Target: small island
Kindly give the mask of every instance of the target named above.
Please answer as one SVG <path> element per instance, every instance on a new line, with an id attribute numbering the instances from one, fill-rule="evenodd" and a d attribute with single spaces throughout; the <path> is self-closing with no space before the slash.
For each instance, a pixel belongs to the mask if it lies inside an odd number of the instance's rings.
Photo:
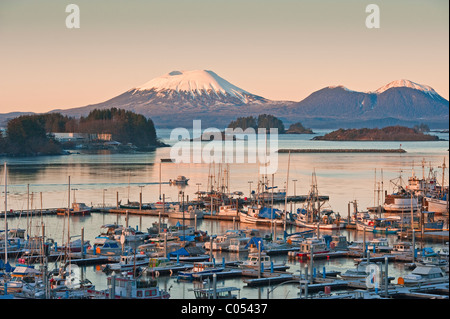
<path id="1" fill-rule="evenodd" d="M 289 128 L 285 133 L 286 134 L 314 134 L 314 132 L 309 128 L 305 128 L 300 122 L 296 122 L 298 123 L 291 124 Z"/>
<path id="2" fill-rule="evenodd" d="M 390 126 L 379 129 L 377 128 L 371 129 L 367 128 L 357 129 L 339 129 L 324 135 L 325 136 L 317 136 L 312 139 L 314 140 L 341 141 L 437 141 L 440 139 L 436 136 L 425 134 L 416 128 L 410 128 L 402 126 Z"/>

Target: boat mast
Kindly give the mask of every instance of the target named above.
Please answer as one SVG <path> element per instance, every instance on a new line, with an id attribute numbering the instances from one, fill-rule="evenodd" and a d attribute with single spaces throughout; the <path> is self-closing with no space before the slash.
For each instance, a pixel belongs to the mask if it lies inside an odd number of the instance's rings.
<path id="1" fill-rule="evenodd" d="M 5 266 L 8 262 L 8 233 L 7 214 L 7 164 L 5 161 L 4 166 L 4 174 L 5 194 L 5 203 L 4 201 L 5 209 Z"/>
<path id="2" fill-rule="evenodd" d="M 286 231 L 287 217 L 287 202 L 289 179 L 290 161 L 290 152 L 289 150 L 288 158 L 288 162 L 287 175 L 286 182 L 285 199 L 285 210 L 284 227 L 284 231 Z"/>

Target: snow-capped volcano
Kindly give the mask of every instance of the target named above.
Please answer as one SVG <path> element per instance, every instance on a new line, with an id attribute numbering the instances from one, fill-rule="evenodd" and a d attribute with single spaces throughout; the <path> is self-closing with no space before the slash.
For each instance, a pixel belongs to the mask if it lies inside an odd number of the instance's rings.
<path id="1" fill-rule="evenodd" d="M 392 88 L 400 88 L 402 87 L 414 89 L 422 91 L 426 93 L 437 94 L 437 92 L 431 87 L 427 85 L 420 84 L 404 79 L 400 79 L 402 80 L 398 80 L 391 82 L 384 86 L 376 90 L 377 91 L 374 92 L 379 94 L 384 92 Z"/>
<path id="2" fill-rule="evenodd" d="M 234 85 L 222 78 L 212 71 L 206 70 L 192 70 L 190 71 L 173 71 L 149 81 L 131 90 L 135 94 L 144 94 L 148 95 L 149 101 L 156 101 L 160 99 L 169 100 L 177 104 L 185 103 L 205 105 L 209 106 L 217 104 L 224 104 L 228 103 L 235 104 L 246 104 L 256 102 L 266 102 L 267 100 L 262 97 L 252 94 Z"/>

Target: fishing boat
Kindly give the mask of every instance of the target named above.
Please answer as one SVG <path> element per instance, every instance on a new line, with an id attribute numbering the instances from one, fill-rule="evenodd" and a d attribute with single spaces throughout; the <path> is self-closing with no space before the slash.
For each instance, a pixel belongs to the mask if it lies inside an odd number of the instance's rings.
<path id="1" fill-rule="evenodd" d="M 367 248 L 368 249 L 375 252 L 391 252 L 393 249 L 393 245 L 392 247 L 387 239 L 388 238 L 376 238 L 374 239 L 369 241 Z"/>
<path id="2" fill-rule="evenodd" d="M 144 204 L 140 202 L 130 202 L 128 199 L 126 204 L 121 204 L 118 206 L 122 209 L 129 209 L 140 210 L 138 209 L 149 210 L 154 209 L 154 206 L 151 204 Z"/>
<path id="3" fill-rule="evenodd" d="M 421 211 L 422 224 L 423 226 L 424 231 L 442 231 L 443 229 L 444 223 L 444 219 L 438 220 L 435 217 L 436 213 L 431 211 Z"/>
<path id="4" fill-rule="evenodd" d="M 66 245 L 59 246 L 56 248 L 60 251 L 65 251 L 67 250 L 71 252 L 79 252 L 87 250 L 91 245 L 90 246 L 90 242 L 91 241 L 85 240 L 82 246 L 81 239 L 77 239 L 75 240 L 70 242 L 68 246 Z"/>
<path id="5" fill-rule="evenodd" d="M 231 238 L 228 247 L 224 250 L 231 252 L 244 252 L 249 250 L 247 245 L 249 242 L 251 238 L 249 237 L 239 237 L 237 238 Z"/>
<path id="6" fill-rule="evenodd" d="M 196 287 L 189 290 L 193 291 L 196 299 L 236 299 L 240 298 L 233 292 L 238 292 L 238 296 L 241 288 L 233 287 L 224 287 L 212 288 Z"/>
<path id="7" fill-rule="evenodd" d="M 92 298 L 99 299 L 166 299 L 170 298 L 170 294 L 166 290 L 160 289 L 156 280 L 141 277 L 137 278 L 128 273 L 123 273 L 118 276 L 111 276 L 107 277 L 107 283 L 108 287 L 112 287 L 111 289 L 98 291 L 93 289 L 88 289 L 88 292 Z"/>
<path id="8" fill-rule="evenodd" d="M 344 272 L 339 274 L 340 277 L 345 280 L 361 279 L 365 279 L 368 275 L 369 273 L 367 269 L 367 268 L 370 264 L 374 265 L 376 265 L 372 263 L 368 264 L 367 262 L 361 262 L 354 268 L 348 269 Z"/>
<path id="9" fill-rule="evenodd" d="M 261 267 L 264 269 L 275 269 L 273 270 L 279 269 L 284 270 L 290 267 L 288 265 L 287 267 L 285 262 L 274 262 L 272 261 L 270 256 L 268 255 L 263 251 L 255 253 L 250 253 L 248 254 L 248 258 L 241 263 L 239 265 L 240 268 L 244 268 L 259 269 L 257 268 Z"/>
<path id="10" fill-rule="evenodd" d="M 412 286 L 420 284 L 423 285 L 428 285 L 438 283 L 444 283 L 449 281 L 449 276 L 445 274 L 441 267 L 434 265 L 419 265 L 409 274 L 399 278 L 398 283 L 407 286 Z"/>
<path id="11" fill-rule="evenodd" d="M 425 197 L 425 205 L 429 211 L 435 212 L 435 213 L 439 214 L 448 213 L 449 211 L 449 202 L 447 198 L 448 197 L 448 193 L 441 198 L 439 198 Z"/>
<path id="12" fill-rule="evenodd" d="M 298 208 L 296 213 L 293 217 L 294 221 L 293 222 L 296 226 L 308 228 L 334 230 L 346 228 L 346 221 L 340 218 L 340 214 L 330 209 L 322 209 L 322 206 L 327 202 L 320 199 L 317 184 L 317 180 L 315 172 L 312 173 L 312 185 L 304 205 L 303 208 Z"/>
<path id="13" fill-rule="evenodd" d="M 285 222 L 282 217 L 280 210 L 267 207 L 263 207 L 260 205 L 256 206 L 249 206 L 247 211 L 239 211 L 239 219 L 241 223 L 253 224 L 257 225 L 266 226 L 283 226 Z"/>
<path id="14" fill-rule="evenodd" d="M 397 226 L 396 219 L 388 218 L 372 218 L 368 219 L 364 219 L 363 221 L 356 221 L 356 229 L 362 231 L 377 233 L 391 234 L 395 234 L 400 231 L 400 227 Z"/>
<path id="15" fill-rule="evenodd" d="M 227 219 L 231 219 L 234 217 L 239 220 L 239 210 L 233 205 L 221 205 L 217 211 L 207 212 L 205 214 L 215 217 L 219 219 L 222 218 Z"/>
<path id="16" fill-rule="evenodd" d="M 116 240 L 108 238 L 109 237 L 96 237 L 95 239 L 92 247 L 87 248 L 86 252 L 87 254 L 96 255 L 119 255 L 123 253 L 123 250 L 121 246 Z"/>
<path id="17" fill-rule="evenodd" d="M 240 238 L 245 237 L 245 235 L 242 231 L 238 230 L 228 230 L 222 235 L 216 236 L 212 241 L 206 242 L 205 241 L 204 248 L 207 250 L 223 250 L 227 248 L 230 244 L 231 240 L 235 238 Z"/>
<path id="18" fill-rule="evenodd" d="M 147 275 L 149 275 L 157 277 L 161 274 L 165 274 L 167 273 L 171 275 L 175 272 L 191 269 L 195 266 L 189 263 L 185 263 L 177 262 L 173 261 L 166 257 L 156 257 L 149 259 L 148 266 L 142 271 Z"/>
<path id="19" fill-rule="evenodd" d="M 177 278 L 180 280 L 187 280 L 191 281 L 195 279 L 200 276 L 207 276 L 212 274 L 221 272 L 226 268 L 222 265 L 218 266 L 211 262 L 197 262 L 199 263 L 194 263 L 194 264 L 193 268 L 187 271 L 180 271 Z"/>
<path id="20" fill-rule="evenodd" d="M 181 205 L 171 205 L 170 209 L 168 211 L 168 216 L 169 218 L 180 219 L 191 220 L 198 219 L 202 219 L 203 217 L 203 211 L 202 211 L 197 208 L 190 205 L 186 208 L 182 208 Z"/>
<path id="21" fill-rule="evenodd" d="M 209 260 L 210 256 L 206 254 L 205 255 L 205 250 L 200 247 L 192 246 L 187 246 L 176 250 L 169 253 L 168 254 L 169 259 L 172 260 L 176 260 L 182 262 L 199 262 Z"/>
<path id="22" fill-rule="evenodd" d="M 309 258 L 312 252 L 315 257 L 320 255 L 323 254 L 328 254 L 331 250 L 329 246 L 325 240 L 325 236 L 320 239 L 316 237 L 312 237 L 307 239 L 300 243 L 300 250 L 295 255 L 301 258 Z"/>
<path id="23" fill-rule="evenodd" d="M 70 216 L 81 216 L 90 215 L 92 209 L 93 208 L 88 206 L 84 203 L 74 202 L 73 204 L 72 202 L 72 207 L 69 211 Z M 60 208 L 56 210 L 57 214 L 58 215 L 66 215 L 68 210 L 67 208 Z"/>
<path id="24" fill-rule="evenodd" d="M 149 259 L 146 255 L 140 254 L 137 254 L 133 255 L 121 255 L 119 261 L 117 262 L 105 264 L 101 266 L 104 272 L 105 271 L 122 271 L 133 270 L 135 267 L 146 266 L 148 265 Z"/>
<path id="25" fill-rule="evenodd" d="M 114 234 L 113 238 L 117 241 L 122 241 L 122 239 L 125 243 L 134 242 L 138 242 L 143 241 L 149 238 L 149 234 L 136 230 L 132 227 L 119 227 L 114 230 Z"/>
<path id="26" fill-rule="evenodd" d="M 418 199 L 418 197 L 413 195 L 412 193 L 408 193 L 403 187 L 399 186 L 398 192 L 390 194 L 386 194 L 384 203 L 383 207 L 386 212 L 405 212 L 416 211 L 421 208 L 421 204 Z"/>
<path id="27" fill-rule="evenodd" d="M 170 178 L 169 183 L 173 185 L 187 185 L 189 180 L 189 179 L 184 176 L 181 175 L 174 179 L 173 180 L 171 179 Z"/>
<path id="28" fill-rule="evenodd" d="M 341 229 L 345 228 L 347 223 L 339 216 L 335 216 L 335 213 L 331 210 L 323 210 L 321 213 L 322 216 L 320 218 L 318 212 L 310 214 L 308 212 L 306 209 L 302 209 L 298 208 L 296 217 L 294 220 L 295 225 L 299 227 L 311 228 L 316 229 L 334 230 Z"/>

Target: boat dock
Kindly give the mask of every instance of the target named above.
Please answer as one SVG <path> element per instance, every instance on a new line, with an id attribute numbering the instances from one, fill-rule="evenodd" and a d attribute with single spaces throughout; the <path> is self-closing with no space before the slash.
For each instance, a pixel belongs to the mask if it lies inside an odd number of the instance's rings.
<path id="1" fill-rule="evenodd" d="M 406 150 L 399 148 L 397 149 L 280 149 L 279 148 L 278 153 L 406 153 Z"/>

